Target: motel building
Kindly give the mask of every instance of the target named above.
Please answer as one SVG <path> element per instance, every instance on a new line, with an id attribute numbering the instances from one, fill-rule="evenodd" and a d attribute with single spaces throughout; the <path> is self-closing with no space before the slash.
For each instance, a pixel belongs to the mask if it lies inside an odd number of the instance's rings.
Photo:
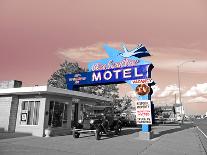
<path id="1" fill-rule="evenodd" d="M 52 126 L 54 136 L 55 135 L 62 135 L 71 133 L 71 124 L 83 118 L 83 113 L 88 109 L 86 108 L 95 105 L 109 105 L 112 100 L 108 98 L 98 96 L 80 92 L 46 86 L 22 87 L 22 81 L 10 80 L 12 81 L 0 81 L 0 132 L 10 132 L 25 133 L 41 137 L 45 137 L 45 131 L 48 127 Z"/>

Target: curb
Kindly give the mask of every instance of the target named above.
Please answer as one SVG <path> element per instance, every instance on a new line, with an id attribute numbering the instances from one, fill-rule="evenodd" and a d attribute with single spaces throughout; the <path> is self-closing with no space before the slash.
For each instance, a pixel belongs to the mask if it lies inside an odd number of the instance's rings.
<path id="1" fill-rule="evenodd" d="M 200 144 L 199 145 L 201 149 L 201 153 L 203 153 L 203 155 L 206 155 L 207 153 L 207 151 L 206 151 L 201 139 L 199 134 L 200 133 L 196 132 L 196 136 L 197 136 Z M 199 128 L 198 126 L 196 127 L 194 127 L 194 129 L 197 128 L 197 132 L 198 130 L 206 136 Z"/>

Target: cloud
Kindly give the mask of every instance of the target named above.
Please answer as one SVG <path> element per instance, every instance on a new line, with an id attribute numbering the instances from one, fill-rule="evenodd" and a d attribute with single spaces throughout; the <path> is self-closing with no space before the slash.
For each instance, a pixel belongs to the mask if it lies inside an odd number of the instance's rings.
<path id="1" fill-rule="evenodd" d="M 96 60 L 103 59 L 108 57 L 106 53 L 103 48 L 104 43 L 99 42 L 99 43 L 94 44 L 84 47 L 75 48 L 61 49 L 58 50 L 58 54 L 64 57 L 65 58 L 75 61 L 86 63 L 90 62 L 91 61 Z M 109 42 L 107 44 L 114 48 L 121 50 L 121 43 L 119 42 Z M 128 49 L 132 49 L 136 47 L 138 45 L 134 44 L 124 44 L 126 45 Z"/>
<path id="2" fill-rule="evenodd" d="M 155 67 L 160 69 L 165 70 L 177 71 L 177 66 L 183 63 L 184 62 L 186 62 L 184 65 L 180 66 L 180 72 L 200 73 L 207 73 L 207 69 L 206 71 L 207 65 L 207 61 L 203 58 L 206 57 L 205 51 L 202 51 L 198 49 L 194 49 L 177 47 L 161 47 L 163 48 L 157 47 L 151 47 L 150 50 L 152 52 L 150 52 L 152 56 L 147 58 L 148 59 L 153 62 L 153 63 Z M 195 60 L 195 62 L 194 63 L 190 62 L 191 60 Z M 188 60 L 189 62 L 187 63 Z"/>
<path id="3" fill-rule="evenodd" d="M 198 97 L 188 100 L 189 103 L 207 103 L 207 98 L 201 97 Z"/>
<path id="4" fill-rule="evenodd" d="M 77 48 L 61 49 L 59 49 L 58 54 L 63 56 L 64 57 L 68 59 L 73 60 L 78 62 L 87 63 L 94 60 L 102 59 L 107 57 L 107 54 L 104 52 L 103 51 L 102 45 L 104 45 L 101 43 L 96 43 L 98 44 L 94 44 L 89 46 Z"/>
<path id="5" fill-rule="evenodd" d="M 171 96 L 177 94 L 178 94 L 178 89 L 177 85 L 173 84 L 175 85 L 169 85 L 165 87 L 164 91 L 163 91 L 157 96 L 160 97 L 164 97 Z"/>
<path id="6" fill-rule="evenodd" d="M 160 90 L 159 86 L 157 85 L 155 85 L 151 87 L 153 90 L 153 94 L 151 95 L 156 96 Z"/>
<path id="7" fill-rule="evenodd" d="M 183 104 L 184 104 L 186 105 L 184 106 L 189 108 L 191 104 L 196 103 L 197 105 L 200 104 L 207 103 L 207 83 L 202 83 L 204 84 L 197 84 L 197 85 L 192 87 L 192 88 L 182 95 L 182 100 Z M 153 96 L 154 103 L 158 105 L 171 105 L 175 103 L 175 102 L 177 103 L 181 102 L 179 100 L 179 90 L 176 84 L 172 85 L 170 85 L 166 86 L 164 90 L 162 91 L 161 92 L 159 88 L 155 96 Z M 175 94 L 177 94 L 176 101 L 175 100 Z M 207 105 L 207 104 L 205 104 L 205 109 Z M 184 92 L 183 89 L 182 92 Z M 156 87 L 155 89 L 157 89 Z"/>
<path id="8" fill-rule="evenodd" d="M 206 95 L 207 93 L 207 83 L 202 83 L 204 84 L 197 84 L 196 86 L 190 87 L 192 88 L 185 93 L 184 92 L 184 96 L 190 97 L 191 96 L 197 96 Z"/>
<path id="9" fill-rule="evenodd" d="M 180 67 L 180 72 L 184 72 L 203 73 L 207 73 L 207 61 L 202 58 L 206 57 L 205 52 L 202 51 L 198 49 L 189 48 L 173 47 L 150 47 L 146 45 L 145 45 L 150 52 L 152 56 L 144 58 L 144 59 L 149 60 L 153 63 L 155 67 L 159 69 L 166 70 L 177 71 L 177 66 L 182 63 L 186 61 L 192 60 L 196 60 L 196 62 L 194 63 L 189 62 Z M 106 53 L 103 48 L 104 43 L 100 42 L 84 47 L 63 49 L 58 49 L 58 54 L 69 60 L 78 62 L 86 64 L 91 61 L 107 58 L 108 57 Z M 123 50 L 121 48 L 121 43 L 119 42 L 111 42 L 107 43 L 107 44 L 119 50 Z M 127 43 L 126 45 L 128 49 L 132 49 L 138 45 L 134 44 Z"/>

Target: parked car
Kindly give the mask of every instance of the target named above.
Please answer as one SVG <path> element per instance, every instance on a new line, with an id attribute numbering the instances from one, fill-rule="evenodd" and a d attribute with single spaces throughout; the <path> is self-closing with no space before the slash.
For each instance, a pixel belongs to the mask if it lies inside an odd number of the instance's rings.
<path id="1" fill-rule="evenodd" d="M 112 108 L 107 107 L 107 108 L 104 109 L 104 113 L 95 115 L 88 115 L 82 120 L 81 120 L 75 124 L 75 126 L 73 130 L 73 137 L 75 138 L 79 138 L 80 134 L 83 133 L 88 133 L 93 132 L 95 133 L 95 137 L 98 141 L 101 137 L 104 134 L 108 136 L 114 135 L 112 134 L 112 130 L 115 134 L 119 135 L 121 133 L 121 129 L 122 127 L 120 119 L 114 115 Z"/>
<path id="2" fill-rule="evenodd" d="M 160 116 L 156 116 L 155 119 L 155 124 L 160 124 L 164 122 L 164 120 L 163 116 L 159 115 Z"/>
<path id="3" fill-rule="evenodd" d="M 122 127 L 137 127 L 136 120 L 130 120 L 130 119 L 125 117 L 121 117 L 120 119 L 122 124 Z"/>

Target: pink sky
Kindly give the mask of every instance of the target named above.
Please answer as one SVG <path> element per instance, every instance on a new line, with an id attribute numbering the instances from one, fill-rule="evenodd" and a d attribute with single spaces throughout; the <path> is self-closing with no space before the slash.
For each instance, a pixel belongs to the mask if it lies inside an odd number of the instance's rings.
<path id="1" fill-rule="evenodd" d="M 173 86 L 177 83 L 177 74 L 176 66 L 184 61 L 192 59 L 196 59 L 196 63 L 186 63 L 182 68 L 181 86 L 188 111 L 192 113 L 198 112 L 203 113 L 207 110 L 207 95 L 206 81 L 207 73 L 207 14 L 207 4 L 206 0 L 158 0 L 154 1 L 134 0 L 125 1 L 115 0 L 96 1 L 96 0 L 85 1 L 57 0 L 38 0 L 34 1 L 22 0 L 0 0 L 0 80 L 15 79 L 23 81 L 25 86 L 33 85 L 37 84 L 42 85 L 46 84 L 47 80 L 50 76 L 58 67 L 61 62 L 65 59 L 72 61 L 78 61 L 81 65 L 85 65 L 89 61 L 107 57 L 101 47 L 103 43 L 108 43 L 112 46 L 120 49 L 120 42 L 125 42 L 130 49 L 138 43 L 142 43 L 151 51 L 152 57 L 145 59 L 150 59 L 155 66 L 152 77 L 157 83 L 157 94 L 154 99 L 161 104 L 168 98 L 173 99 L 173 95 L 177 88 Z M 194 92 L 194 98 L 198 98 L 199 102 L 192 103 L 191 97 Z"/>

